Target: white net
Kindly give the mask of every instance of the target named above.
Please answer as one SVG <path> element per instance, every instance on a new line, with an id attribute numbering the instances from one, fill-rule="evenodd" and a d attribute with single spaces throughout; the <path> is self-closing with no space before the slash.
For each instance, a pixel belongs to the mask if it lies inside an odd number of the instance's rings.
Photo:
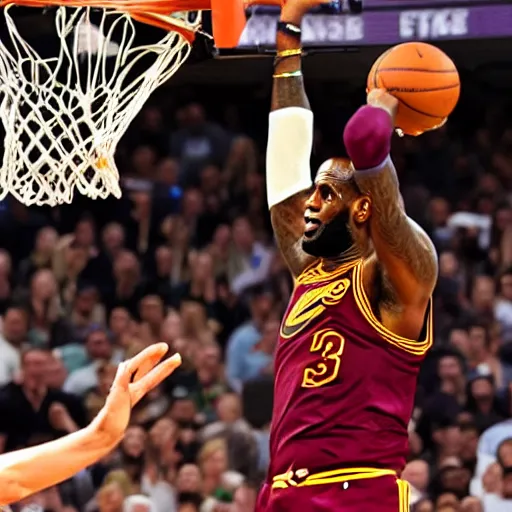
<path id="1" fill-rule="evenodd" d="M 10 193 L 25 204 L 52 205 L 71 202 L 75 190 L 93 199 L 104 198 L 111 194 L 120 198 L 119 176 L 114 159 L 115 149 L 121 137 L 153 91 L 175 73 L 190 53 L 190 43 L 178 32 L 163 32 L 160 40 L 150 44 L 137 42 L 135 25 L 130 15 L 107 9 L 56 7 L 54 12 L 56 32 L 61 44 L 58 54 L 49 57 L 35 50 L 20 33 L 9 6 L 4 9 L 9 40 L 0 41 L 0 115 L 6 132 L 2 170 L 0 174 L 0 198 Z M 200 16 L 198 12 L 190 23 L 186 14 L 176 17 L 176 24 L 194 31 L 199 28 Z"/>

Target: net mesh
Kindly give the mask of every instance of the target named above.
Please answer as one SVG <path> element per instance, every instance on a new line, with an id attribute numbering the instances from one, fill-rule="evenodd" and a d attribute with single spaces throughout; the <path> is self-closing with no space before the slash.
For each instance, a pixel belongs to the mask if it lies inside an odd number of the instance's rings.
<path id="1" fill-rule="evenodd" d="M 5 10 L 6 26 L 10 41 L 0 42 L 0 115 L 6 132 L 2 170 L 0 174 L 0 198 L 10 193 L 25 204 L 52 205 L 71 202 L 75 190 L 93 199 L 104 198 L 111 194 L 120 198 L 119 174 L 114 159 L 115 149 L 121 137 L 153 91 L 174 74 L 190 53 L 190 44 L 181 31 L 163 32 L 159 41 L 149 44 L 139 44 L 136 39 L 136 27 L 129 14 L 107 9 L 56 7 L 53 13 L 60 48 L 57 55 L 43 56 L 20 34 L 9 5 Z M 200 13 L 189 23 L 186 13 L 177 13 L 176 23 L 194 32 L 200 26 Z"/>

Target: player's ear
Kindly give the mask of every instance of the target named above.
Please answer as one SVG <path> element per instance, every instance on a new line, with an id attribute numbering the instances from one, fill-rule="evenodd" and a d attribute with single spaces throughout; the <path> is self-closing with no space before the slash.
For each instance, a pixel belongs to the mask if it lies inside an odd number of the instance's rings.
<path id="1" fill-rule="evenodd" d="M 354 200 L 351 207 L 353 220 L 358 224 L 362 224 L 366 222 L 370 218 L 371 212 L 371 200 L 369 196 L 363 195 Z"/>

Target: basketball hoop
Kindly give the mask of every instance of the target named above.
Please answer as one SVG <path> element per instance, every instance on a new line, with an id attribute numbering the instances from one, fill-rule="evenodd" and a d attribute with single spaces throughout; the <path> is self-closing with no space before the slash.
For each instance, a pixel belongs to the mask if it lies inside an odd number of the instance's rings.
<path id="1" fill-rule="evenodd" d="M 0 0 L 4 10 L 8 39 L 0 42 L 0 116 L 6 132 L 2 170 L 0 174 L 0 199 L 10 193 L 24 204 L 51 205 L 71 202 L 75 190 L 93 199 L 121 196 L 118 171 L 114 159 L 117 144 L 152 92 L 174 74 L 187 58 L 196 33 L 201 29 L 201 11 L 211 8 L 215 34 L 223 48 L 236 45 L 245 24 L 244 4 L 239 0 L 110 0 L 104 5 L 97 5 L 102 0 L 17 0 L 13 3 Z M 12 15 L 16 5 L 27 7 L 52 8 L 51 12 L 60 46 L 56 55 L 47 56 L 36 50 L 22 33 Z M 135 20 L 165 30 L 160 39 L 150 44 L 137 42 Z"/>

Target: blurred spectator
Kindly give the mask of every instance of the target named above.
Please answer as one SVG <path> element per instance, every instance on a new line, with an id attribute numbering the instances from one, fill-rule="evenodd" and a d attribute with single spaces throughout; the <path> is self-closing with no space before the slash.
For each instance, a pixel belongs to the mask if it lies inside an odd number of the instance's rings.
<path id="1" fill-rule="evenodd" d="M 171 300 L 173 283 L 172 279 L 173 267 L 173 251 L 169 246 L 161 245 L 155 251 L 155 271 L 148 285 L 148 290 L 162 298 L 165 304 L 170 304 Z"/>
<path id="2" fill-rule="evenodd" d="M 499 297 L 495 304 L 495 319 L 501 324 L 503 341 L 506 343 L 512 342 L 512 267 L 506 267 L 500 274 L 498 278 L 498 285 Z"/>
<path id="3" fill-rule="evenodd" d="M 15 504 L 14 510 L 36 506 L 48 512 L 253 512 L 258 488 L 268 468 L 270 427 L 273 404 L 273 367 L 279 324 L 295 284 L 274 244 L 266 200 L 263 166 L 268 110 L 266 95 L 245 89 L 209 86 L 205 95 L 191 87 L 165 91 L 135 119 L 117 151 L 124 198 L 93 201 L 78 195 L 71 204 L 54 208 L 26 208 L 10 198 L 0 216 L 3 245 L 0 254 L 0 448 L 5 451 L 53 439 L 90 421 L 102 406 L 120 361 L 156 341 L 164 341 L 183 356 L 183 366 L 136 406 L 124 440 L 109 456 L 60 485 Z M 499 512 L 512 510 L 511 472 L 512 402 L 512 132 L 509 126 L 512 101 L 497 90 L 489 94 L 479 81 L 474 92 L 468 75 L 459 108 L 445 127 L 417 138 L 395 138 L 392 151 L 408 213 L 429 231 L 439 254 L 439 277 L 435 292 L 435 342 L 422 367 L 414 411 L 409 426 L 410 457 L 401 477 L 411 484 L 412 512 Z M 317 116 L 313 162 L 341 150 L 332 116 Z M 311 98 L 322 112 L 333 100 L 329 91 Z M 360 103 L 346 96 L 344 109 L 357 108 Z"/>
<path id="4" fill-rule="evenodd" d="M 125 250 L 121 250 L 116 256 L 113 264 L 114 288 L 105 293 L 104 298 L 107 310 L 109 312 L 116 307 L 125 307 L 132 316 L 138 317 L 138 304 L 143 295 L 144 285 L 141 281 L 141 265 L 135 253 Z"/>
<path id="5" fill-rule="evenodd" d="M 11 258 L 8 252 L 0 249 L 0 312 L 4 312 L 6 308 L 9 303 L 11 297 L 11 293 L 12 265 Z"/>
<path id="6" fill-rule="evenodd" d="M 256 344 L 248 348 L 247 352 L 243 353 L 240 358 L 234 361 L 230 367 L 230 377 L 242 383 L 267 375 L 273 375 L 274 367 L 274 357 L 275 345 L 279 335 L 280 321 L 276 318 L 270 317 L 263 326 L 261 337 Z"/>
<path id="7" fill-rule="evenodd" d="M 122 511 L 125 512 L 155 512 L 155 510 L 152 501 L 147 497 L 143 495 L 132 495 L 125 498 Z"/>
<path id="8" fill-rule="evenodd" d="M 228 265 L 228 275 L 232 289 L 236 294 L 240 294 L 248 289 L 249 287 L 263 283 L 269 274 L 272 257 L 272 252 L 256 241 L 253 230 L 247 218 L 243 217 L 238 217 L 234 222 L 232 227 L 233 243 L 233 248 Z"/>
<path id="9" fill-rule="evenodd" d="M 15 300 L 20 304 L 29 312 L 29 323 L 28 340 L 31 345 L 45 347 L 54 347 L 59 346 L 71 341 L 71 331 L 69 323 L 64 319 L 62 304 L 58 292 L 58 284 L 51 270 L 47 269 L 40 269 L 34 273 L 32 277 L 29 291 L 20 291 L 20 296 Z"/>
<path id="10" fill-rule="evenodd" d="M 20 353 L 22 346 L 28 342 L 28 315 L 26 311 L 21 308 L 15 307 L 9 307 L 6 311 L 3 317 L 3 332 L 0 338 L 0 352 L 2 355 L 0 359 L 0 385 L 6 384 L 15 378 L 20 369 Z"/>
<path id="11" fill-rule="evenodd" d="M 105 327 L 106 323 L 106 316 L 104 307 L 99 301 L 99 293 L 96 287 L 84 283 L 76 289 L 69 314 L 71 331 L 71 339 L 76 342 L 83 342 L 86 335 L 93 325 L 97 325 Z"/>
<path id="12" fill-rule="evenodd" d="M 160 341 L 160 337 L 163 323 L 165 318 L 165 306 L 159 295 L 146 295 L 139 301 L 139 315 L 141 322 L 139 332 L 140 340 L 144 346 Z"/>
<path id="13" fill-rule="evenodd" d="M 52 265 L 54 252 L 58 241 L 58 234 L 52 227 L 45 227 L 38 232 L 35 241 L 34 248 L 29 257 L 21 261 L 18 268 L 18 285 L 25 287 L 28 286 L 32 276 L 36 271 L 42 268 L 52 269 Z"/>
<path id="14" fill-rule="evenodd" d="M 404 469 L 402 473 L 401 478 L 409 483 L 411 487 L 411 505 L 415 505 L 427 496 L 427 492 L 429 483 L 429 469 L 428 465 L 425 461 L 417 459 L 409 462 Z"/>
<path id="15" fill-rule="evenodd" d="M 101 361 L 97 367 L 96 372 L 98 385 L 90 390 L 85 399 L 85 406 L 87 410 L 88 420 L 92 421 L 105 404 L 106 398 L 114 380 L 115 374 L 118 368 L 106 361 Z"/>
<path id="16" fill-rule="evenodd" d="M 226 357 L 226 368 L 227 378 L 230 385 L 235 391 L 240 392 L 242 388 L 242 382 L 240 377 L 239 370 L 243 366 L 245 357 L 259 341 L 264 328 L 265 323 L 271 313 L 273 297 L 269 291 L 261 287 L 254 287 L 251 293 L 250 303 L 251 319 L 247 322 L 235 330 L 228 341 Z"/>
<path id="17" fill-rule="evenodd" d="M 203 480 L 203 493 L 207 496 L 213 496 L 222 489 L 222 478 L 223 474 L 228 468 L 228 459 L 227 446 L 224 440 L 220 439 L 215 439 L 206 442 L 198 454 L 198 464 L 202 474 Z"/>
<path id="18" fill-rule="evenodd" d="M 85 339 L 85 348 L 87 359 L 87 364 L 81 368 L 74 370 L 69 376 L 64 385 L 64 390 L 79 396 L 84 396 L 87 391 L 94 389 L 98 386 L 99 380 L 98 369 L 102 362 L 112 362 L 116 364 L 120 361 L 122 356 L 121 352 L 113 347 L 112 343 L 104 329 L 97 327 L 93 327 L 87 335 Z"/>
<path id="19" fill-rule="evenodd" d="M 257 494 L 258 490 L 255 486 L 248 483 L 244 483 L 244 484 L 238 487 L 234 494 L 232 512 L 251 512 L 255 510 Z"/>
<path id="20" fill-rule="evenodd" d="M 0 450 L 5 451 L 10 451 L 52 436 L 60 435 L 72 432 L 86 425 L 85 412 L 81 403 L 76 397 L 63 391 L 48 387 L 47 376 L 47 369 L 51 356 L 45 349 L 33 348 L 24 352 L 21 359 L 21 372 L 20 383 L 12 382 L 0 390 Z"/>
<path id="21" fill-rule="evenodd" d="M 196 103 L 192 103 L 177 112 L 177 120 L 179 129 L 171 135 L 170 144 L 170 149 L 172 156 L 179 158 L 181 162 L 181 181 L 186 185 L 194 184 L 198 182 L 199 169 L 207 163 L 224 163 L 229 149 L 229 138 L 221 127 L 213 123 L 209 123 L 206 119 L 203 107 Z"/>
<path id="22" fill-rule="evenodd" d="M 102 234 L 102 248 L 95 256 L 90 259 L 81 274 L 81 279 L 94 284 L 102 294 L 109 293 L 115 286 L 115 281 L 113 275 L 113 266 L 116 259 L 125 247 L 126 240 L 125 229 L 119 223 L 111 222 L 104 227 Z"/>

